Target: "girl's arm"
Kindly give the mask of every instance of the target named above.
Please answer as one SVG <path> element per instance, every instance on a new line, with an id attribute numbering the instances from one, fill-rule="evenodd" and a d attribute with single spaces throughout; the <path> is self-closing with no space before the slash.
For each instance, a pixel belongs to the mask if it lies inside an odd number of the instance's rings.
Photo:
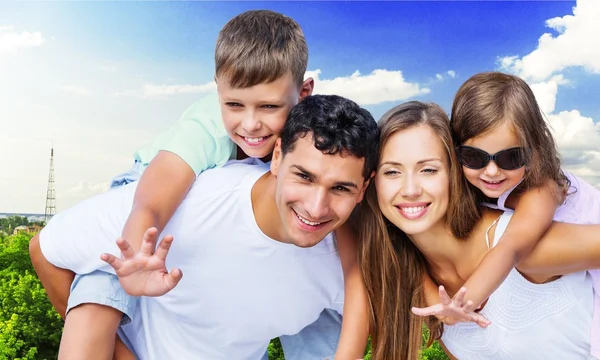
<path id="1" fill-rule="evenodd" d="M 555 196 L 558 185 L 553 181 L 548 181 L 545 185 L 538 188 L 528 190 L 520 196 L 516 202 L 515 211 L 507 228 L 496 246 L 489 251 L 464 285 L 467 289 L 465 300 L 472 301 L 472 306 L 467 308 L 467 311 L 471 311 L 479 307 L 500 285 L 508 275 L 511 270 L 524 258 L 528 255 L 550 226 L 558 204 Z"/>
<path id="2" fill-rule="evenodd" d="M 363 358 L 367 343 L 369 334 L 369 302 L 366 290 L 358 264 L 357 242 L 355 232 L 351 225 L 347 223 L 335 231 L 336 239 L 344 273 L 345 294 L 342 329 L 338 346 L 335 357 L 336 360 L 357 359 Z"/>

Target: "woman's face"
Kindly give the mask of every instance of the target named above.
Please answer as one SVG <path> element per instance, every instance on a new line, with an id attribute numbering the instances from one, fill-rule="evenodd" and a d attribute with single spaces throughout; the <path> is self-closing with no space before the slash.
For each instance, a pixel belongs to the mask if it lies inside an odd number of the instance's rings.
<path id="1" fill-rule="evenodd" d="M 384 216 L 401 230 L 410 235 L 415 235 L 427 231 L 436 225 L 443 224 L 449 201 L 449 167 L 446 149 L 439 137 L 430 127 L 421 125 L 404 130 L 398 131 L 389 137 L 382 150 L 380 161 L 375 178 L 376 187 L 379 206 Z"/>

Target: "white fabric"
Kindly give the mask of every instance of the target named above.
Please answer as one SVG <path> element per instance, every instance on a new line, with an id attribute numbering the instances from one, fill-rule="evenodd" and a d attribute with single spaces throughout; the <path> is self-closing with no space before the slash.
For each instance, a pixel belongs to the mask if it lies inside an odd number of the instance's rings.
<path id="1" fill-rule="evenodd" d="M 176 288 L 162 297 L 142 297 L 131 324 L 122 327 L 140 359 L 261 359 L 271 338 L 296 333 L 316 320 L 323 309 L 332 308 L 341 314 L 343 305 L 343 274 L 334 241 L 331 234 L 313 248 L 301 248 L 270 239 L 261 232 L 254 218 L 251 200 L 251 190 L 257 179 L 267 171 L 267 166 L 229 162 L 225 167 L 204 172 L 199 177 L 163 233 L 174 235 L 174 241 L 167 259 L 168 268 L 176 266 L 183 270 L 184 277 Z M 98 269 L 109 270 L 98 257 L 104 252 L 120 254 L 115 244 L 130 210 L 135 189 L 134 183 L 87 200 L 55 216 L 39 236 L 43 254 L 54 265 L 82 274 Z"/>
<path id="2" fill-rule="evenodd" d="M 485 330 L 474 323 L 460 323 L 453 326 L 445 326 L 442 341 L 450 352 L 457 358 L 462 360 L 477 359 L 493 360 L 536 359 L 544 360 L 551 359 L 591 359 L 590 348 L 590 335 L 592 319 L 594 295 L 590 275 L 586 272 L 579 272 L 563 276 L 557 280 L 543 284 L 534 284 L 525 279 L 517 270 L 513 269 L 505 281 L 491 296 L 481 312 L 492 323 Z M 506 212 L 500 218 L 495 232 L 494 247 L 505 230 L 512 213 Z"/>

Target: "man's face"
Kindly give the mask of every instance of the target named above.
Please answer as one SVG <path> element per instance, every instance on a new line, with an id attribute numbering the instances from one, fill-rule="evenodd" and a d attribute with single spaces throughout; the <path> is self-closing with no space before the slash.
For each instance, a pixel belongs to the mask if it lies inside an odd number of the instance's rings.
<path id="1" fill-rule="evenodd" d="M 294 81 L 290 73 L 270 83 L 260 84 L 247 88 L 232 88 L 226 79 L 216 78 L 222 116 L 224 125 L 230 137 L 241 149 L 248 156 L 256 158 L 263 158 L 272 152 L 276 141 L 282 131 L 287 117 L 293 106 L 297 104 L 302 98 L 312 93 L 313 79 L 309 78 L 300 86 Z"/>
<path id="2" fill-rule="evenodd" d="M 310 247 L 316 245 L 329 233 L 346 222 L 357 203 L 361 201 L 368 182 L 363 177 L 364 158 L 359 158 L 345 154 L 327 155 L 315 148 L 311 133 L 296 141 L 292 150 L 283 157 L 281 151 L 281 142 L 278 138 L 271 165 L 271 171 L 277 178 L 275 200 L 282 225 L 283 241 L 301 247 Z"/>

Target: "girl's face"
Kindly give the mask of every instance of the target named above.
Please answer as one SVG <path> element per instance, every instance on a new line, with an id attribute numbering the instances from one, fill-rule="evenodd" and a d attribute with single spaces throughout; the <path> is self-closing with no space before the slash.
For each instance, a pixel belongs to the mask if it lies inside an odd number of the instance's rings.
<path id="1" fill-rule="evenodd" d="M 375 178 L 379 206 L 384 216 L 397 227 L 409 235 L 415 235 L 428 230 L 433 226 L 444 222 L 449 200 L 449 181 L 447 152 L 438 135 L 428 126 L 418 126 L 404 130 L 398 131 L 389 138 L 383 148 Z"/>
<path id="2" fill-rule="evenodd" d="M 518 184 L 523 178 L 525 174 L 525 165 L 513 170 L 506 170 L 498 166 L 497 161 L 491 160 L 486 166 L 480 169 L 475 169 L 467 167 L 463 165 L 463 171 L 467 179 L 471 184 L 479 189 L 489 198 L 497 198 L 505 192 Z M 501 126 L 480 136 L 467 140 L 463 145 L 469 146 L 484 151 L 489 154 L 496 154 L 501 151 L 512 148 L 517 148 L 521 146 L 511 124 L 504 122 Z M 506 167 L 506 165 L 498 160 L 502 166 Z M 521 164 L 516 159 L 514 163 Z M 461 153 L 459 150 L 459 159 Z M 506 152 L 504 155 L 506 161 Z M 460 160 L 464 163 L 464 159 Z"/>

